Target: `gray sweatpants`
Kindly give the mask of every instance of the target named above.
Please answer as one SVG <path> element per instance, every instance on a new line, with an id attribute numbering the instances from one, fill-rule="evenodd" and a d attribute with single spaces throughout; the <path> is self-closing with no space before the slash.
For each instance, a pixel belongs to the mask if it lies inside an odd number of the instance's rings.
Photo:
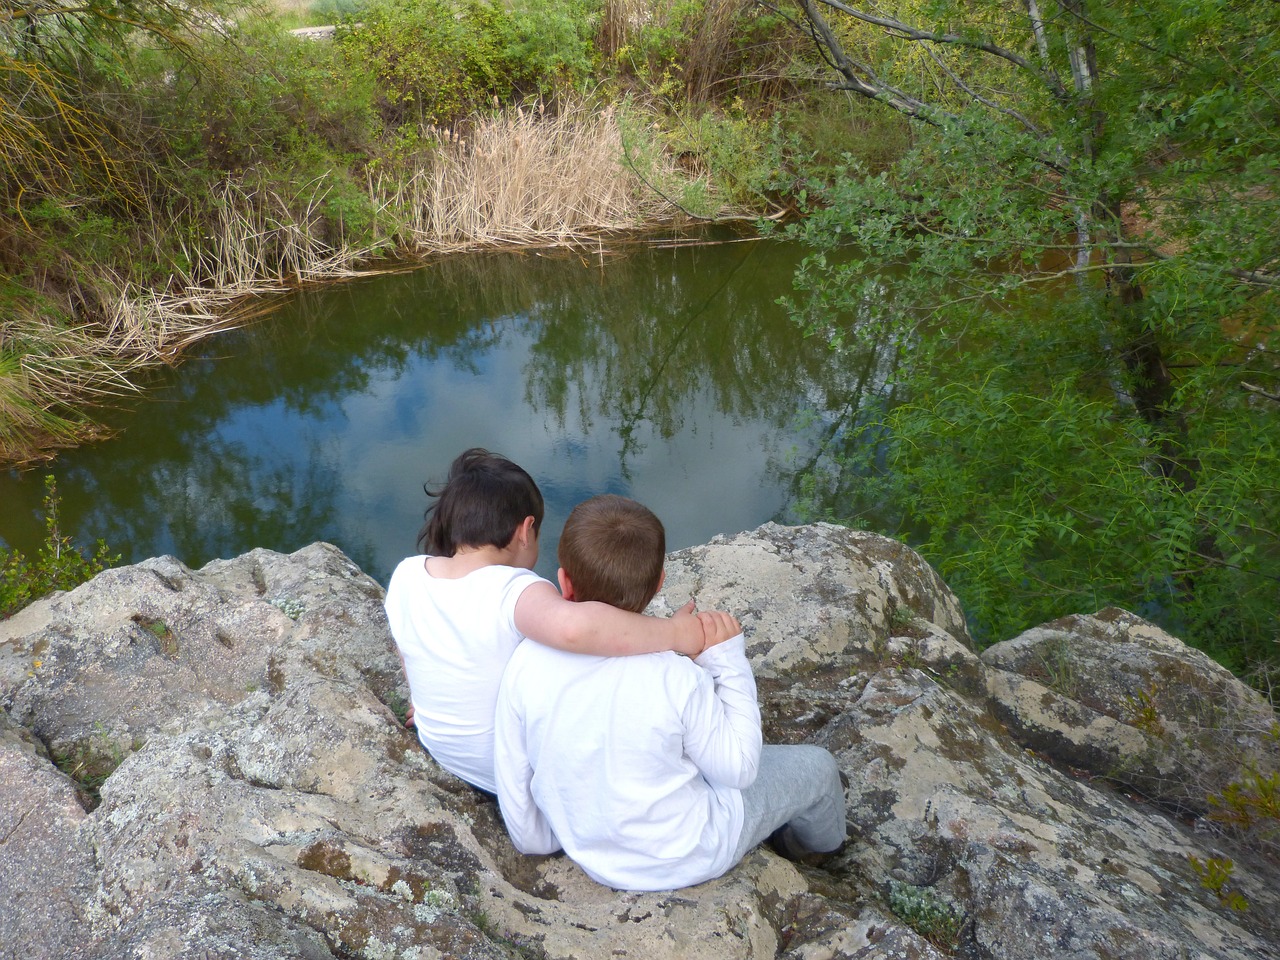
<path id="1" fill-rule="evenodd" d="M 735 856 L 736 861 L 782 826 L 790 825 L 796 839 L 811 851 L 820 853 L 835 850 L 846 840 L 844 793 L 835 759 L 826 749 L 812 745 L 763 745 L 758 774 L 754 784 L 742 791 L 744 810 L 744 825 Z"/>

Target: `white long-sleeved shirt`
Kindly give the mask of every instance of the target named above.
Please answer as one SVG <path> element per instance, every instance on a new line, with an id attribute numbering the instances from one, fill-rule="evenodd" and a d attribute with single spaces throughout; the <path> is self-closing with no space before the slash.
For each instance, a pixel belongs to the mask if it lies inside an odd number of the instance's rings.
<path id="1" fill-rule="evenodd" d="M 523 853 L 550 853 L 561 848 L 597 882 L 623 890 L 660 890 L 688 886 L 719 876 L 731 867 L 743 824 L 742 790 L 756 779 L 762 739 L 756 689 L 741 634 L 704 652 L 695 662 L 673 653 L 607 658 L 567 653 L 524 641 L 509 661 L 500 691 L 496 716 L 495 765 L 501 812 L 514 845 Z"/>
<path id="2" fill-rule="evenodd" d="M 514 624 L 515 605 L 525 588 L 543 579 L 526 569 L 497 565 L 484 566 L 459 579 L 436 578 L 427 572 L 425 555 L 403 559 L 392 575 L 384 603 L 392 633 L 404 662 L 419 739 L 441 766 L 476 786 L 496 793 L 494 774 L 494 711 L 504 666 L 524 638 Z"/>

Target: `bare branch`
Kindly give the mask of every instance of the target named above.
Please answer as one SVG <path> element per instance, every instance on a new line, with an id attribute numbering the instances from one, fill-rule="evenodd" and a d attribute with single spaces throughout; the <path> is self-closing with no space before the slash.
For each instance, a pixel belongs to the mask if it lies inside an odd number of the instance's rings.
<path id="1" fill-rule="evenodd" d="M 831 83 L 832 88 L 851 91 L 884 103 L 904 115 L 936 125 L 948 119 L 957 120 L 954 116 L 881 81 L 871 68 L 850 58 L 826 21 L 814 5 L 814 0 L 796 0 L 804 11 L 808 31 L 826 62 L 845 79 L 841 82 Z"/>
<path id="2" fill-rule="evenodd" d="M 892 18 L 878 15 L 857 9 L 839 0 L 818 0 L 816 1 L 870 25 L 877 26 L 906 41 L 958 46 L 983 52 L 1004 60 L 1044 80 L 1057 98 L 1067 97 L 1067 92 L 1052 70 L 1038 68 L 1020 55 L 989 40 L 949 33 L 939 33 L 917 28 Z M 809 7 L 809 0 L 804 0 L 804 6 Z"/>
<path id="3" fill-rule="evenodd" d="M 1256 385 L 1246 382 L 1241 382 L 1241 386 L 1247 391 L 1261 396 L 1271 401 L 1280 402 L 1280 394 L 1270 392 Z"/>
<path id="4" fill-rule="evenodd" d="M 936 51 L 931 49 L 926 51 L 930 57 L 948 77 L 953 83 L 977 102 L 1007 116 L 1016 121 L 1030 133 L 1038 138 L 1043 139 L 1046 135 L 1035 124 L 1019 111 L 1012 108 L 1003 106 L 977 92 L 949 67 L 942 58 L 937 55 Z"/>
<path id="5" fill-rule="evenodd" d="M 882 80 L 872 68 L 850 57 L 818 8 L 819 3 L 847 13 L 851 10 L 837 0 L 795 0 L 804 15 L 805 27 L 824 60 L 843 79 L 829 83 L 831 89 L 847 90 L 884 104 L 905 116 L 937 126 L 952 125 L 971 136 L 983 136 L 985 128 L 955 113 L 920 99 Z M 1058 173 L 1066 172 L 1067 157 L 1027 118 L 1011 108 L 1002 107 L 989 99 L 978 94 L 943 65 L 949 79 L 986 108 L 999 112 L 1016 120 L 1046 147 L 1042 152 L 1027 154 L 1036 162 Z M 859 18 L 872 22 L 884 21 L 898 26 L 885 29 L 910 30 L 904 25 L 868 14 Z M 922 40 L 934 37 L 917 30 Z M 1028 66 L 1036 75 L 1041 73 Z"/>

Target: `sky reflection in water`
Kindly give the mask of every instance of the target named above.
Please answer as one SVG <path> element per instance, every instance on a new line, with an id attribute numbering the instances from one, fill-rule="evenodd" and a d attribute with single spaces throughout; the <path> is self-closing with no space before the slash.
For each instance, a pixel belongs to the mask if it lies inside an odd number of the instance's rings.
<path id="1" fill-rule="evenodd" d="M 53 464 L 63 498 L 63 526 L 84 540 L 102 537 L 129 562 L 168 552 L 194 567 L 259 546 L 290 552 L 318 538 L 333 542 L 384 584 L 396 562 L 412 552 L 426 502 L 421 484 L 442 478 L 453 455 L 474 444 L 504 453 L 534 474 L 549 504 L 538 571 L 553 577 L 558 532 L 573 504 L 595 493 L 621 493 L 646 502 L 665 521 L 671 550 L 786 517 L 797 469 L 853 388 L 855 363 L 800 335 L 775 300 L 788 292 L 799 249 L 773 240 L 706 246 L 630 246 L 600 257 L 571 254 L 493 254 L 458 257 L 412 272 L 301 293 L 265 323 L 209 342 L 203 355 L 157 379 L 144 403 L 109 418 L 122 432 L 114 439 L 66 454 Z M 0 476 L 1 538 L 27 552 L 42 533 L 38 512 L 44 469 Z"/>

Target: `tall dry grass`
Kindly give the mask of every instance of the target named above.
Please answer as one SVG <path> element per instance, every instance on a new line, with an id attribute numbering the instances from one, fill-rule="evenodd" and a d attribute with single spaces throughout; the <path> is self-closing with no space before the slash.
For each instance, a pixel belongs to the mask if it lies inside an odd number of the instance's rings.
<path id="1" fill-rule="evenodd" d="M 551 112 L 539 106 L 514 108 L 475 119 L 465 135 L 429 127 L 421 131 L 422 149 L 392 169 L 382 166 L 368 180 L 372 243 L 353 244 L 321 213 L 328 189 L 322 180 L 305 186 L 293 202 L 268 190 L 227 181 L 217 196 L 218 219 L 201 249 L 185 251 L 195 269 L 184 280 L 186 310 L 206 290 L 216 297 L 275 291 L 308 282 L 357 274 L 377 256 L 433 253 L 494 244 L 570 244 L 618 230 L 635 229 L 674 217 L 678 212 L 626 164 L 620 109 L 575 103 Z M 682 176 L 675 164 L 659 160 L 657 173 L 668 179 Z"/>
<path id="2" fill-rule="evenodd" d="M 0 463 L 23 464 L 50 456 L 55 450 L 101 436 L 101 427 L 86 413 L 89 408 L 106 406 L 136 392 L 137 375 L 144 369 L 176 361 L 188 347 L 213 333 L 245 323 L 252 314 L 253 304 L 237 293 L 194 289 L 178 294 L 140 290 L 113 277 L 98 279 L 99 294 L 108 307 L 100 321 L 70 326 L 57 324 L 33 311 L 20 309 L 0 319 Z"/>
<path id="3" fill-rule="evenodd" d="M 430 251 L 496 243 L 572 243 L 609 231 L 637 228 L 671 216 L 675 211 L 623 164 L 624 149 L 617 108 L 594 109 L 578 103 L 561 109 L 553 115 L 542 110 L 517 108 L 481 119 L 468 136 L 446 135 L 428 161 L 403 179 L 383 178 L 370 185 L 383 216 L 392 216 L 412 249 Z"/>
<path id="4" fill-rule="evenodd" d="M 737 44 L 739 37 L 737 26 L 742 15 L 755 5 L 755 0 L 707 0 L 705 14 L 698 22 L 689 39 L 690 50 L 686 55 L 685 82 L 687 98 L 696 102 L 708 101 L 715 95 L 717 86 L 736 76 L 737 72 L 734 66 L 738 52 Z"/>
<path id="5" fill-rule="evenodd" d="M 307 282 L 349 276 L 354 266 L 376 253 L 375 247 L 354 247 L 340 237 L 336 243 L 327 238 L 333 231 L 324 221 L 321 209 L 329 189 L 321 179 L 301 186 L 299 203 L 293 203 L 271 190 L 230 180 L 221 184 L 215 199 L 218 218 L 201 249 L 184 251 L 194 268 L 185 285 L 189 291 L 209 288 L 221 294 L 272 291 Z"/>

